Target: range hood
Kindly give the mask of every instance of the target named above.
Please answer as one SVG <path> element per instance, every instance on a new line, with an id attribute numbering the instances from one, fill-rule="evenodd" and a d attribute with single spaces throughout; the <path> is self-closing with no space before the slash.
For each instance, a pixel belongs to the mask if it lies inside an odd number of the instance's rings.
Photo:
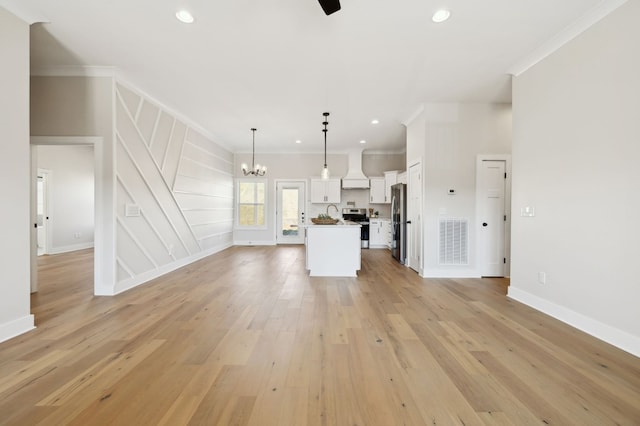
<path id="1" fill-rule="evenodd" d="M 369 188 L 369 179 L 362 173 L 362 150 L 349 151 L 348 158 L 348 170 L 346 175 L 342 179 L 342 189 Z"/>

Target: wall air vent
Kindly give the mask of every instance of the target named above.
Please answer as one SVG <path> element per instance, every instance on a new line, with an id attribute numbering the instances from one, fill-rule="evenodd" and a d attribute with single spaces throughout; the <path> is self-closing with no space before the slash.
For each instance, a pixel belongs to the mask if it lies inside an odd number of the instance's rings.
<path id="1" fill-rule="evenodd" d="M 442 218 L 439 222 L 439 265 L 468 265 L 468 219 Z"/>

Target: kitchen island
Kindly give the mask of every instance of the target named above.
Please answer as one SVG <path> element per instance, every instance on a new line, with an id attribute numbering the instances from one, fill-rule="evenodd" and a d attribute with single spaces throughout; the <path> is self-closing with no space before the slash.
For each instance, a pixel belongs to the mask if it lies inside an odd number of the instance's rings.
<path id="1" fill-rule="evenodd" d="M 306 267 L 310 272 L 310 276 L 349 277 L 356 277 L 361 267 L 361 244 L 360 237 L 361 225 L 353 222 L 344 221 L 335 225 L 320 225 L 310 224 L 306 225 Z"/>

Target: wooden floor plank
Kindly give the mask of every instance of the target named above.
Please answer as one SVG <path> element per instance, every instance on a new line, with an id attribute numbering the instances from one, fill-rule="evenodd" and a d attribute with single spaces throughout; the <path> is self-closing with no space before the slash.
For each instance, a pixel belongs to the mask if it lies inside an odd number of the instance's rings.
<path id="1" fill-rule="evenodd" d="M 573 425 L 640 425 L 640 359 L 626 353 L 506 297 L 508 279 L 421 279 L 415 272 L 394 261 L 387 250 L 364 250 L 358 278 L 309 277 L 305 269 L 304 246 L 234 247 L 201 260 L 115 297 L 93 297 L 93 250 L 39 257 L 39 292 L 31 298 L 37 329 L 0 344 L 0 425 L 120 424 L 125 425 L 439 425 L 507 425 L 550 424 Z"/>

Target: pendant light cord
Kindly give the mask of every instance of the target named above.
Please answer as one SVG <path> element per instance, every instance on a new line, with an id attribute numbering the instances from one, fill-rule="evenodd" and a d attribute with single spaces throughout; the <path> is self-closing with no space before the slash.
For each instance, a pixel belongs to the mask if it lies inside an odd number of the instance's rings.
<path id="1" fill-rule="evenodd" d="M 252 128 L 253 135 L 252 154 L 252 170 L 255 170 L 255 131 L 257 130 L 256 128 Z"/>
<path id="2" fill-rule="evenodd" d="M 326 112 L 322 114 L 325 118 L 325 119 L 323 123 L 324 127 L 323 131 L 324 135 L 324 167 L 326 170 L 327 166 L 327 138 L 327 132 L 328 118 L 329 114 L 330 113 Z"/>

